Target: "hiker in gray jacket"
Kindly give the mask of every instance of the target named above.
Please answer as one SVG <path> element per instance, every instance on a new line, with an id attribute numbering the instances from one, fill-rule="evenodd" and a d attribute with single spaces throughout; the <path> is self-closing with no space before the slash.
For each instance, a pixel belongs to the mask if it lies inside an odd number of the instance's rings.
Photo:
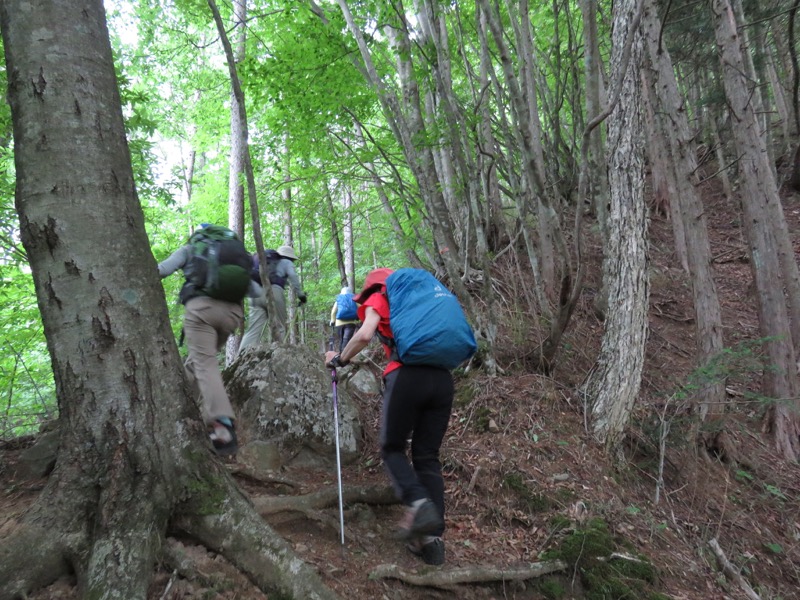
<path id="1" fill-rule="evenodd" d="M 307 296 L 303 290 L 293 263 L 297 258 L 291 246 L 285 245 L 277 249 L 278 261 L 268 269 L 276 312 L 278 333 L 278 340 L 283 341 L 286 336 L 288 318 L 284 291 L 287 283 L 291 286 L 301 304 L 305 304 Z M 247 348 L 270 342 L 270 335 L 268 315 L 268 306 L 264 293 L 260 296 L 251 300 L 245 332 L 240 345 L 239 352 Z"/>

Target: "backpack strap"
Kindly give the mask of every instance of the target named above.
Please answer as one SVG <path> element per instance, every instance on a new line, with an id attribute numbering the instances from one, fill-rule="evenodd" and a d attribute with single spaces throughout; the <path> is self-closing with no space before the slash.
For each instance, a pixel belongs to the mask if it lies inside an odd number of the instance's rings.
<path id="1" fill-rule="evenodd" d="M 390 350 L 389 362 L 393 362 L 391 361 L 401 362 L 399 358 L 397 349 L 395 339 L 392 337 L 387 336 L 381 333 L 377 327 L 375 333 L 375 334 L 383 344 L 387 346 Z M 385 292 L 377 292 L 382 294 L 386 299 L 388 305 L 388 297 Z"/>
<path id="2" fill-rule="evenodd" d="M 376 335 L 383 344 L 387 346 L 390 350 L 390 355 L 388 360 L 391 362 L 401 362 L 399 358 L 397 349 L 396 344 L 394 338 L 389 337 L 382 334 L 376 330 Z"/>

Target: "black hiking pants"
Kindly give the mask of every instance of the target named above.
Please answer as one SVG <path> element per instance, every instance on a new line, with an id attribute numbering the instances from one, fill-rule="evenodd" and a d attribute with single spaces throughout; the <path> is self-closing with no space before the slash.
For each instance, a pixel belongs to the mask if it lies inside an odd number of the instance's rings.
<path id="1" fill-rule="evenodd" d="M 338 340 L 338 351 L 340 354 L 349 342 L 357 328 L 357 323 L 346 323 L 342 325 L 336 326 L 336 333 Z"/>
<path id="2" fill-rule="evenodd" d="M 452 376 L 449 371 L 433 367 L 404 365 L 388 374 L 385 379 L 380 440 L 382 460 L 397 494 L 404 504 L 409 505 L 422 498 L 431 498 L 444 518 L 444 486 L 439 455 L 442 442 L 447 429 L 453 402 L 454 388 Z M 411 462 L 407 458 L 406 450 L 409 437 L 411 441 Z M 439 537 L 445 529 L 442 525 L 442 530 L 431 534 Z"/>

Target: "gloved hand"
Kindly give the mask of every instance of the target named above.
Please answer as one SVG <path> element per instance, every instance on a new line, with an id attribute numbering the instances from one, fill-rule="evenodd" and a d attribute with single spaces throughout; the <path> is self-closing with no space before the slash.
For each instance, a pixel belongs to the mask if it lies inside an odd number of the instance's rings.
<path id="1" fill-rule="evenodd" d="M 335 323 L 334 321 L 330 321 L 329 324 L 330 327 L 334 327 Z"/>
<path id="2" fill-rule="evenodd" d="M 304 291 L 303 293 L 299 294 L 298 297 L 299 301 L 301 305 L 306 303 L 307 301 L 307 296 Z"/>

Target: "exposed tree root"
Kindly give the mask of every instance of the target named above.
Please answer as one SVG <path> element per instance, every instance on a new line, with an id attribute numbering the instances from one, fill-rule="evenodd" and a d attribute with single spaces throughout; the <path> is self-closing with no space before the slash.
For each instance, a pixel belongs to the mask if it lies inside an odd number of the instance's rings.
<path id="1" fill-rule="evenodd" d="M 225 575 L 220 572 L 218 578 L 217 573 L 209 573 L 200 569 L 193 558 L 189 556 L 184 545 L 173 538 L 167 538 L 162 553 L 162 560 L 165 565 L 173 571 L 173 580 L 175 573 L 185 579 L 199 582 L 205 587 L 212 587 Z"/>
<path id="2" fill-rule="evenodd" d="M 411 585 L 445 588 L 458 584 L 471 583 L 487 583 L 497 581 L 519 581 L 537 578 L 555 572 L 566 570 L 567 566 L 564 562 L 556 560 L 529 564 L 521 566 L 504 568 L 477 566 L 453 569 L 440 569 L 424 570 L 418 573 L 408 571 L 394 564 L 379 565 L 369 575 L 371 579 L 390 578 L 397 579 Z"/>
<path id="3" fill-rule="evenodd" d="M 175 551 L 163 551 L 165 530 L 175 529 L 222 556 L 265 593 L 311 600 L 337 600 L 338 596 L 324 584 L 314 567 L 298 558 L 279 534 L 270 528 L 235 484 L 226 469 L 216 461 L 210 460 L 204 464 L 203 477 L 182 476 L 180 489 L 192 491 L 165 512 L 156 508 L 157 491 L 139 497 L 140 502 L 130 502 L 129 495 L 120 495 L 120 502 L 128 502 L 129 510 L 119 514 L 133 518 L 105 519 L 102 499 L 76 506 L 50 500 L 49 490 L 60 490 L 57 479 L 52 479 L 37 503 L 0 547 L 0 600 L 9 600 L 24 597 L 31 591 L 45 587 L 63 575 L 74 574 L 81 597 L 114 598 L 145 598 L 152 575 L 152 566 L 161 554 L 174 570 L 192 575 L 192 566 Z M 354 490 L 350 497 L 376 497 L 366 490 Z M 150 490 L 163 490 L 156 485 Z"/>
<path id="4" fill-rule="evenodd" d="M 30 591 L 45 587 L 64 575 L 75 575 L 81 597 L 108 598 L 119 597 L 142 598 L 146 596 L 159 541 L 159 532 L 163 530 L 149 497 L 139 503 L 130 503 L 130 513 L 139 519 L 133 522 L 124 518 L 113 519 L 101 511 L 92 512 L 92 504 L 61 497 L 54 501 L 54 492 L 58 497 L 59 479 L 49 481 L 43 494 L 0 548 L 0 600 L 24 598 Z M 81 499 L 89 495 L 79 489 L 74 497 Z"/>
<path id="5" fill-rule="evenodd" d="M 71 567 L 65 558 L 65 548 L 68 544 L 68 540 L 52 535 L 54 529 L 48 524 L 42 527 L 31 523 L 23 523 L 18 525 L 13 534 L 5 539 L 0 550 L 0 600 L 24 597 L 28 591 L 45 586 L 62 576 L 70 573 Z"/>
<path id="6" fill-rule="evenodd" d="M 248 479 L 260 484 L 274 484 L 286 486 L 292 488 L 299 488 L 300 484 L 295 481 L 270 474 L 261 473 L 251 468 L 241 464 L 236 464 L 228 468 L 229 472 L 236 476 Z"/>
<path id="7" fill-rule="evenodd" d="M 208 515 L 201 510 L 176 516 L 173 525 L 209 548 L 221 554 L 265 593 L 277 592 L 289 597 L 313 600 L 334 600 L 339 597 L 326 586 L 313 568 L 296 556 L 281 536 L 265 523 L 250 503 L 229 479 L 223 502 L 218 503 Z"/>
<path id="8" fill-rule="evenodd" d="M 268 496 L 253 498 L 253 504 L 258 513 L 264 516 L 284 512 L 293 511 L 303 513 L 313 519 L 318 520 L 316 511 L 338 505 L 338 488 L 326 488 L 305 495 L 276 497 Z M 372 486 L 343 486 L 343 503 L 386 504 L 394 504 L 398 501 L 391 487 L 386 485 L 376 485 Z"/>

